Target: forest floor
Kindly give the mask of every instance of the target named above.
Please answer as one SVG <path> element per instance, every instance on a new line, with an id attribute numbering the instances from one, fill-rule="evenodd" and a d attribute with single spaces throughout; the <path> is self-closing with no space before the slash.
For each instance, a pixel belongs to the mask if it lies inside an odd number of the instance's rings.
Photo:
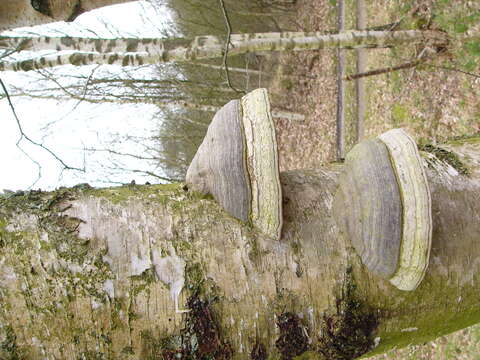
<path id="1" fill-rule="evenodd" d="M 426 63 L 416 67 L 366 78 L 367 101 L 367 112 L 365 122 L 365 137 L 372 137 L 392 128 L 404 127 L 421 144 L 433 144 L 480 133 L 480 74 L 480 55 L 480 41 L 464 43 L 453 41 L 446 50 Z M 304 168 L 314 168 L 335 160 L 336 88 L 336 50 L 323 50 L 318 51 L 281 54 L 277 60 L 279 65 L 275 76 L 269 87 L 274 108 L 305 114 L 305 121 L 276 120 L 281 170 Z M 452 34 L 464 34 L 480 24 L 480 3 L 476 1 L 419 0 L 410 2 L 395 0 L 367 0 L 368 26 L 372 27 L 401 21 L 397 29 L 427 28 L 444 30 Z M 480 324 L 420 346 L 413 346 L 391 352 L 371 359 L 478 359 L 480 352 Z M 296 4 L 296 17 L 293 26 L 295 31 L 336 31 L 336 0 L 298 0 Z M 398 65 L 413 60 L 423 51 L 433 50 L 414 44 L 390 49 L 373 49 L 368 51 L 368 70 Z M 356 114 L 354 81 L 347 84 L 346 99 L 346 136 L 347 152 L 353 145 L 354 123 Z M 348 1 L 347 8 L 346 28 L 354 29 L 354 1 Z M 355 73 L 355 55 L 353 51 L 347 55 L 347 74 Z"/>
<path id="2" fill-rule="evenodd" d="M 440 143 L 452 138 L 468 136 L 480 132 L 480 104 L 479 100 L 480 77 L 449 69 L 455 68 L 465 72 L 480 73 L 480 42 L 472 42 L 465 51 L 464 44 L 452 44 L 451 48 L 422 65 L 412 68 L 365 78 L 367 111 L 365 122 L 365 137 L 373 137 L 391 128 L 404 127 L 421 143 Z M 270 87 L 274 107 L 306 115 L 305 121 L 293 121 L 285 119 L 277 119 L 278 139 L 281 169 L 312 168 L 335 160 L 336 86 L 336 49 L 327 50 L 281 54 L 276 75 Z M 402 20 L 397 29 L 428 28 L 444 28 L 448 31 L 459 21 L 480 23 L 480 18 L 469 14 L 480 14 L 480 2 L 455 1 L 455 14 L 449 14 L 448 1 L 423 0 L 410 2 L 408 7 L 401 1 L 381 0 L 367 1 L 368 27 L 378 26 Z M 295 31 L 336 31 L 336 13 L 335 0 L 297 0 Z M 389 49 L 372 49 L 368 51 L 368 70 L 380 69 L 405 63 L 415 59 L 425 48 L 415 45 Z M 347 151 L 352 148 L 356 113 L 354 80 L 346 83 L 346 143 Z M 346 28 L 353 29 L 355 23 L 353 2 L 347 2 Z M 355 74 L 355 52 L 347 53 L 347 74 Z"/>

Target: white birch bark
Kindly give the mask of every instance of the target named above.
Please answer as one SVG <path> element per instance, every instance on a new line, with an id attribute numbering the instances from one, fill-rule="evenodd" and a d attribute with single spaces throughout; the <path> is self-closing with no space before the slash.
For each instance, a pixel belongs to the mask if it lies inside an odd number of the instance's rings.
<path id="1" fill-rule="evenodd" d="M 360 142 L 364 136 L 364 123 L 366 111 L 366 98 L 365 79 L 360 78 L 355 80 L 356 98 L 356 104 L 357 110 L 356 115 L 355 138 L 355 143 Z M 367 14 L 365 0 L 356 0 L 356 23 L 358 30 L 364 30 L 367 26 Z M 357 57 L 356 62 L 356 69 L 357 73 L 362 73 L 366 71 L 367 65 L 367 51 L 364 49 L 356 49 L 356 53 Z"/>
<path id="2" fill-rule="evenodd" d="M 338 61 L 337 68 L 337 98 L 336 131 L 337 161 L 343 161 L 345 158 L 345 97 L 346 85 L 344 78 L 346 71 L 346 56 L 345 49 L 339 48 L 337 51 L 337 57 Z M 345 30 L 345 5 L 344 0 L 338 0 L 338 12 L 337 16 L 338 24 L 338 31 L 341 35 Z"/>
<path id="3" fill-rule="evenodd" d="M 224 39 L 216 36 L 198 36 L 192 40 L 186 39 L 102 39 L 66 37 L 60 38 L 51 37 L 23 38 L 0 37 L 0 48 L 38 51 L 43 50 L 73 50 L 73 53 L 60 53 L 17 62 L 0 62 L 0 71 L 26 71 L 63 65 L 114 64 L 125 66 L 134 66 L 164 62 L 183 61 L 183 62 L 223 57 L 224 48 Z M 334 35 L 327 35 L 317 32 L 312 33 L 296 32 L 244 34 L 232 34 L 229 52 L 230 56 L 251 52 L 266 51 L 294 51 L 317 50 L 328 47 L 349 48 L 362 48 L 386 47 L 406 43 L 410 44 L 427 42 L 442 43 L 447 42 L 447 35 L 441 32 L 433 31 L 406 30 L 393 32 L 385 31 L 348 31 Z"/>
<path id="4" fill-rule="evenodd" d="M 78 94 L 76 90 L 60 95 L 46 94 L 43 92 L 34 92 L 18 91 L 14 94 L 10 94 L 11 97 L 22 96 L 27 96 L 31 98 L 44 99 L 66 99 L 73 99 L 86 102 L 99 104 L 106 103 L 137 103 L 154 104 L 162 108 L 167 108 L 178 107 L 193 110 L 197 110 L 207 112 L 216 112 L 222 108 L 218 106 L 195 103 L 190 101 L 183 101 L 170 98 L 165 99 L 152 95 L 137 96 L 129 95 L 121 95 L 117 97 L 113 97 L 109 95 L 100 96 L 100 95 L 91 96 L 82 94 Z M 271 109 L 272 117 L 276 119 L 283 119 L 295 122 L 301 122 L 305 120 L 305 115 L 298 113 L 282 110 Z M 81 91 L 84 88 L 78 87 Z M 57 89 L 49 89 L 52 90 L 59 90 Z"/>
<path id="5" fill-rule="evenodd" d="M 108 189 L 62 189 L 55 193 L 26 192 L 0 199 L 0 358 L 45 359 L 110 358 L 121 359 L 174 358 L 256 359 L 277 358 L 290 359 L 307 351 L 310 359 L 351 359 L 370 351 L 382 352 L 411 343 L 421 343 L 480 321 L 478 306 L 480 255 L 480 141 L 476 138 L 443 147 L 458 154 L 460 162 L 453 167 L 429 154 L 424 154 L 432 196 L 434 230 L 430 265 L 422 284 L 414 292 L 403 292 L 367 271 L 340 231 L 331 211 L 341 165 L 312 171 L 296 171 L 281 175 L 284 197 L 284 230 L 280 242 L 265 238 L 249 226 L 230 217 L 211 200 L 185 190 L 182 184 L 150 187 L 130 186 Z M 461 165 L 468 169 L 469 175 L 460 175 Z M 188 313 L 175 312 L 176 305 L 182 310 L 188 308 Z"/>

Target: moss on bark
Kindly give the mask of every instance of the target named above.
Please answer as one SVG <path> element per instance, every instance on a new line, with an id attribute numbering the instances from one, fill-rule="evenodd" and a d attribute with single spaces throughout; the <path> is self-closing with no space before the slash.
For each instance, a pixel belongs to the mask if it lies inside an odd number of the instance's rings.
<path id="1" fill-rule="evenodd" d="M 192 359 L 212 356 L 227 357 L 231 348 L 233 358 L 279 359 L 283 357 L 322 358 L 324 353 L 341 359 L 356 356 L 378 344 L 374 351 L 379 352 L 414 341 L 423 341 L 478 321 L 478 263 L 475 259 L 478 240 L 478 181 L 473 177 L 445 175 L 440 167 L 429 172 L 435 221 L 431 262 L 425 279 L 415 292 L 402 292 L 368 273 L 336 227 L 331 211 L 337 184 L 338 169 L 282 174 L 282 185 L 288 202 L 284 204 L 284 233 L 279 242 L 269 239 L 229 216 L 213 201 L 184 190 L 181 184 L 164 186 L 128 186 L 112 189 L 61 189 L 54 193 L 28 192 L 8 195 L 0 200 L 0 322 L 5 330 L 9 325 L 16 336 L 0 338 L 6 348 L 14 349 L 25 358 L 40 358 L 43 350 L 58 358 L 104 356 L 108 358 L 175 358 L 179 351 Z M 176 287 L 180 308 L 192 308 L 188 315 L 175 313 L 173 297 Z M 164 262 L 159 272 L 153 256 Z M 165 274 L 171 265 L 174 269 L 171 280 Z M 351 266 L 355 284 L 347 274 Z M 288 343 L 289 334 L 294 334 L 295 341 Z M 178 264 L 185 264 L 184 269 L 175 269 Z M 206 339 L 202 345 L 199 335 Z"/>

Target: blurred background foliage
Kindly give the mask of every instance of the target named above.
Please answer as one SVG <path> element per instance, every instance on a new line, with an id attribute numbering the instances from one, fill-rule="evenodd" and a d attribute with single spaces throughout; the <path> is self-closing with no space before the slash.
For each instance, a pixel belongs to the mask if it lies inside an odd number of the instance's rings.
<path id="1" fill-rule="evenodd" d="M 249 54 L 228 58 L 229 79 L 227 80 L 223 59 L 217 59 L 195 63 L 172 64 L 184 82 L 182 87 L 177 87 L 177 95 L 186 100 L 178 106 L 161 111 L 160 139 L 159 146 L 165 157 L 169 159 L 169 164 L 164 168 L 168 177 L 182 179 L 185 175 L 188 166 L 203 138 L 207 128 L 216 110 L 232 99 L 237 99 L 247 92 L 258 87 L 268 87 L 275 72 L 277 54 Z M 167 0 L 168 7 L 173 13 L 175 29 L 179 36 L 190 38 L 198 35 L 209 34 L 227 38 L 228 29 L 227 20 L 222 9 L 222 4 L 226 12 L 232 33 L 276 32 L 294 30 L 295 8 L 295 1 L 283 0 L 211 0 L 196 1 L 192 0 Z"/>

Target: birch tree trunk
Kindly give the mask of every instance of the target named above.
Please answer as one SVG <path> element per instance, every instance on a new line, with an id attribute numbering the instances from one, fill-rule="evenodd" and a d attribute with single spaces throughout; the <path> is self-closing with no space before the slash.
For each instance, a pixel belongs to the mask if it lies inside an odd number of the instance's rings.
<path id="1" fill-rule="evenodd" d="M 185 62 L 205 59 L 222 58 L 225 50 L 224 39 L 216 36 L 198 36 L 193 39 L 141 39 L 137 38 L 107 39 L 64 37 L 0 37 L 0 49 L 9 49 L 37 51 L 42 50 L 73 50 L 73 52 L 53 54 L 16 62 L 0 62 L 0 71 L 26 71 L 53 67 L 60 65 L 70 64 L 79 66 L 93 64 L 116 64 L 124 66 L 134 66 L 178 61 Z M 386 47 L 402 44 L 424 43 L 428 41 L 435 44 L 445 44 L 449 38 L 444 32 L 428 30 L 405 30 L 403 31 L 346 31 L 339 34 L 332 35 L 315 32 L 309 33 L 299 32 L 237 34 L 231 34 L 228 56 L 232 56 L 251 52 L 268 51 L 295 51 L 316 50 L 329 47 L 348 48 L 365 48 Z"/>
<path id="2" fill-rule="evenodd" d="M 344 49 L 339 48 L 337 51 L 337 57 L 338 61 L 337 68 L 337 97 L 336 130 L 336 143 L 337 161 L 342 161 L 345 157 L 345 95 L 346 85 L 344 80 L 346 69 L 346 54 Z M 341 33 L 345 31 L 345 4 L 343 0 L 338 0 L 337 13 L 338 32 Z"/>
<path id="3" fill-rule="evenodd" d="M 16 193 L 0 200 L 0 358 L 5 359 L 178 359 L 289 359 L 304 353 L 304 358 L 351 359 L 366 353 L 377 353 L 412 343 L 421 343 L 480 321 L 478 293 L 480 289 L 480 140 L 473 138 L 423 153 L 432 195 L 433 243 L 430 262 L 425 279 L 414 292 L 401 292 L 388 282 L 369 274 L 337 226 L 332 210 L 341 164 L 311 171 L 295 171 L 282 174 L 284 231 L 280 242 L 265 238 L 249 226 L 230 217 L 212 200 L 186 190 L 181 184 L 154 186 L 129 186 L 107 189 L 92 189 L 85 185 L 49 193 L 33 191 Z"/>
<path id="4" fill-rule="evenodd" d="M 0 31 L 3 31 L 18 27 L 39 25 L 56 21 L 72 21 L 82 13 L 102 7 L 131 1 L 133 0 L 10 0 L 0 1 Z"/>
<path id="5" fill-rule="evenodd" d="M 355 144 L 359 142 L 364 138 L 364 122 L 366 111 L 366 98 L 365 79 L 360 78 L 355 80 L 356 108 Z M 367 14 L 365 0 L 356 0 L 356 24 L 358 30 L 364 30 L 367 26 Z M 366 71 L 367 65 L 367 51 L 364 49 L 356 49 L 356 69 L 357 73 L 362 73 Z"/>
<path id="6" fill-rule="evenodd" d="M 160 108 L 167 108 L 178 107 L 186 109 L 203 111 L 206 112 L 216 112 L 222 108 L 219 106 L 207 105 L 185 101 L 177 101 L 171 100 L 159 101 L 154 97 L 142 96 L 135 100 L 134 97 L 118 99 L 110 99 L 106 98 L 102 99 L 82 98 L 81 96 L 65 96 L 64 100 L 71 99 L 75 99 L 86 102 L 99 104 L 111 102 L 112 103 L 149 103 L 157 105 Z M 305 120 L 305 115 L 298 113 L 281 110 L 277 110 L 273 109 L 271 112 L 274 119 L 283 119 L 295 122 L 301 122 Z M 39 99 L 54 99 L 58 100 L 62 97 L 53 95 L 44 95 L 18 94 L 15 96 L 27 96 Z"/>

